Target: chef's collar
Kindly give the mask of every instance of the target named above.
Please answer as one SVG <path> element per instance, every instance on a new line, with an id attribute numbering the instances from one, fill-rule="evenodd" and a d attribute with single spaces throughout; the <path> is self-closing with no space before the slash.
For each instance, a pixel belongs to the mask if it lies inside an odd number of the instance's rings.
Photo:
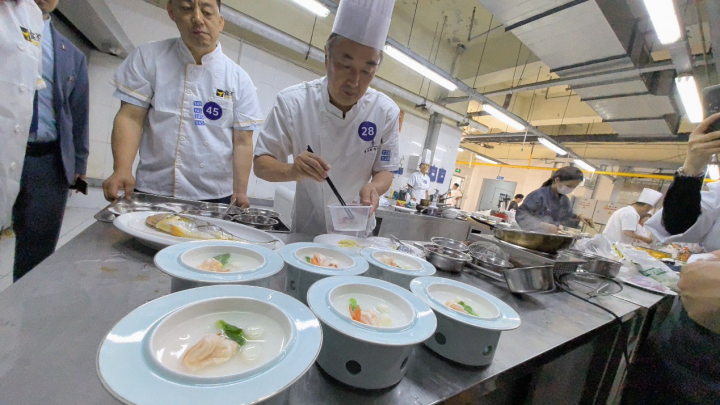
<path id="1" fill-rule="evenodd" d="M 341 110 L 330 102 L 330 99 L 328 85 L 328 79 L 326 75 L 321 81 L 322 87 L 321 91 L 324 105 L 327 112 L 341 119 L 346 119 L 350 117 L 357 109 L 357 103 L 351 107 L 351 108 L 346 114 Z M 358 99 L 358 104 L 360 101 Z"/>
<path id="2" fill-rule="evenodd" d="M 191 64 L 196 64 L 195 59 L 189 49 L 181 38 L 177 38 L 179 52 L 184 61 Z M 201 59 L 201 64 L 203 65 L 210 64 L 217 55 L 222 54 L 221 44 L 217 41 L 215 50 L 205 55 Z"/>

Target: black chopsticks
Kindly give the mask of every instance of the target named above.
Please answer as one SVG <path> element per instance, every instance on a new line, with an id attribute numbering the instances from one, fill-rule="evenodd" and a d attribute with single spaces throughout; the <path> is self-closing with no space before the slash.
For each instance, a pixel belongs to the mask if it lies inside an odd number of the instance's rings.
<path id="1" fill-rule="evenodd" d="M 326 179 L 326 180 L 331 189 L 342 206 L 347 206 L 347 205 L 337 189 L 334 185 L 329 176 Z M 346 213 L 347 213 L 350 219 L 355 219 L 353 214 L 352 214 L 351 210 L 347 209 L 346 208 Z M 311 153 L 315 153 L 314 152 L 310 145 L 307 146 L 307 151 Z"/>

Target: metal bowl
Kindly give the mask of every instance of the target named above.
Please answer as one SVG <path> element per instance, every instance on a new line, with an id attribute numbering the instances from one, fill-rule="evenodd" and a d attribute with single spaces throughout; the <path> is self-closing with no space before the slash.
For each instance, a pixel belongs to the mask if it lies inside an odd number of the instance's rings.
<path id="1" fill-rule="evenodd" d="M 590 273 L 596 274 L 611 278 L 616 277 L 622 267 L 622 263 L 617 261 L 605 258 L 605 257 L 585 252 L 570 249 L 565 252 L 570 255 L 587 261 L 587 263 L 580 265 L 580 269 Z"/>
<path id="2" fill-rule="evenodd" d="M 252 208 L 248 208 L 244 210 L 243 214 L 255 216 L 261 216 L 273 218 L 279 218 L 280 214 L 275 211 L 267 209 Z"/>
<path id="3" fill-rule="evenodd" d="M 237 215 L 245 213 L 245 210 L 239 207 L 233 206 L 228 211 L 229 204 L 211 203 L 202 203 L 199 208 L 199 210 L 204 211 L 213 212 L 225 215 L 226 211 L 228 216 Z"/>
<path id="4" fill-rule="evenodd" d="M 461 242 L 453 239 L 442 237 L 434 237 L 430 239 L 433 243 L 433 244 L 453 249 L 457 250 L 464 253 L 467 252 L 469 248 Z"/>
<path id="5" fill-rule="evenodd" d="M 278 220 L 270 217 L 257 215 L 241 214 L 243 215 L 237 215 L 231 218 L 233 221 L 259 229 L 264 230 L 272 230 L 279 222 Z"/>
<path id="6" fill-rule="evenodd" d="M 515 293 L 520 293 L 543 292 L 554 290 L 554 285 L 553 266 L 544 266 L 506 269 L 503 272 L 505 279 L 510 290 Z"/>
<path id="7" fill-rule="evenodd" d="M 472 260 L 470 256 L 460 251 L 447 247 L 431 244 L 424 245 L 425 254 L 428 261 L 434 265 L 439 270 L 455 273 L 461 272 L 466 263 Z"/>
<path id="8" fill-rule="evenodd" d="M 209 218 L 216 218 L 230 221 L 232 217 L 230 215 L 226 215 L 222 213 L 213 211 L 205 210 L 192 209 L 185 212 L 185 214 L 199 216 Z"/>
<path id="9" fill-rule="evenodd" d="M 508 261 L 501 258 L 495 257 L 476 255 L 471 254 L 473 264 L 498 272 L 502 272 L 507 269 L 510 269 L 516 267 Z"/>
<path id="10" fill-rule="evenodd" d="M 558 251 L 570 247 L 575 240 L 575 238 L 567 236 L 547 234 L 513 229 L 503 229 L 495 227 L 494 234 L 497 239 L 525 248 L 542 252 L 554 254 Z"/>

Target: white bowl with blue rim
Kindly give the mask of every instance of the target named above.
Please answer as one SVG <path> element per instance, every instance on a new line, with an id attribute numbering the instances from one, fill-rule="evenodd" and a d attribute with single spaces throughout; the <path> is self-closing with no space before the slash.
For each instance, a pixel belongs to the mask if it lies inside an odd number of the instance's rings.
<path id="1" fill-rule="evenodd" d="M 342 248 L 316 243 L 302 242 L 287 245 L 281 249 L 280 254 L 286 264 L 286 293 L 306 304 L 308 290 L 314 283 L 326 277 L 363 275 L 368 269 L 368 262 L 359 255 Z M 337 262 L 339 268 L 332 268 L 317 266 L 307 260 L 317 253 Z"/>
<path id="2" fill-rule="evenodd" d="M 414 347 L 432 336 L 437 324 L 435 315 L 428 305 L 407 290 L 392 283 L 367 277 L 349 276 L 328 277 L 315 283 L 308 292 L 308 304 L 322 324 L 324 340 L 317 364 L 332 377 L 350 386 L 366 389 L 382 389 L 398 383 L 405 375 Z M 372 312 L 379 318 L 379 324 L 366 324 L 353 319 L 351 312 L 351 299 L 355 300 L 355 309 L 365 313 Z"/>
<path id="3" fill-rule="evenodd" d="M 436 270 L 434 266 L 428 262 L 411 255 L 396 251 L 391 251 L 374 248 L 365 248 L 360 252 L 362 257 L 368 261 L 369 269 L 365 276 L 371 277 L 387 281 L 409 290 L 410 283 L 414 278 L 422 276 L 431 276 L 435 274 Z M 388 262 L 396 264 L 397 266 L 388 263 Z"/>
<path id="4" fill-rule="evenodd" d="M 518 314 L 506 303 L 490 294 L 475 287 L 454 280 L 437 277 L 420 277 L 413 280 L 410 284 L 411 291 L 432 308 L 437 317 L 437 329 L 431 338 L 424 342 L 426 346 L 447 359 L 470 366 L 483 366 L 491 363 L 496 351 L 501 332 L 514 329 L 520 326 L 521 322 Z M 462 301 L 462 311 L 451 309 L 446 303 L 450 302 L 459 305 L 456 301 Z M 466 307 L 470 309 L 474 314 L 467 313 Z"/>
<path id="5" fill-rule="evenodd" d="M 180 404 L 223 403 L 227 402 L 247 404 L 258 403 L 286 403 L 290 386 L 304 375 L 315 361 L 322 344 L 322 331 L 318 320 L 308 308 L 288 295 L 261 287 L 238 285 L 224 285 L 196 288 L 171 294 L 151 301 L 131 312 L 116 324 L 103 340 L 97 353 L 97 371 L 103 386 L 119 401 L 129 404 L 150 404 L 165 403 Z M 217 334 L 219 330 L 215 323 L 220 320 L 244 329 L 246 340 L 226 362 L 193 369 L 186 364 L 186 355 L 202 337 Z"/>
<path id="6" fill-rule="evenodd" d="M 264 247 L 236 242 L 235 241 L 194 241 L 170 246 L 159 251 L 154 258 L 155 265 L 162 271 L 171 277 L 171 291 L 175 292 L 191 288 L 221 284 L 242 284 L 270 288 L 271 277 L 281 271 L 284 266 L 284 262 L 278 253 Z M 224 254 L 230 255 L 227 261 L 226 272 L 218 272 L 202 270 L 198 267 L 206 260 Z"/>

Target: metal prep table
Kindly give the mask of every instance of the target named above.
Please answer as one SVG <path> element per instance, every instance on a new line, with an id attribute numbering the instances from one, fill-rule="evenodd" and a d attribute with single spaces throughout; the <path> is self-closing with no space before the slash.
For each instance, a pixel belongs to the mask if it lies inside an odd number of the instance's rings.
<path id="1" fill-rule="evenodd" d="M 624 319 L 621 329 L 610 315 L 565 293 L 554 293 L 519 296 L 511 294 L 500 284 L 470 273 L 451 275 L 437 273 L 479 287 L 505 301 L 519 313 L 523 324 L 519 328 L 502 334 L 493 363 L 483 368 L 466 367 L 446 361 L 423 346 L 418 346 L 411 360 L 406 377 L 394 387 L 375 391 L 357 390 L 335 382 L 316 365 L 290 389 L 290 399 L 292 404 L 430 404 L 444 401 L 448 404 L 476 403 L 481 396 L 483 404 L 537 403 L 605 403 L 618 376 L 616 372 L 621 357 L 617 348 L 625 329 L 647 328 L 647 313 L 668 305 L 668 298 L 628 287 L 619 295 L 624 298 L 603 297 L 596 300 Z M 0 294 L 0 404 L 112 404 L 117 402 L 102 386 L 96 374 L 96 353 L 101 341 L 114 324 L 135 308 L 170 292 L 170 278 L 153 266 L 153 251 L 109 224 L 97 222 L 81 233 L 18 282 Z M 278 234 L 287 243 L 311 240 L 308 235 Z M 272 288 L 283 290 L 285 274 L 284 270 L 272 279 Z"/>
<path id="2" fill-rule="evenodd" d="M 388 237 L 392 234 L 403 240 L 425 240 L 429 241 L 431 237 L 445 237 L 458 240 L 466 240 L 470 232 L 470 223 L 464 220 L 442 218 L 438 216 L 430 216 L 414 212 L 410 213 L 397 211 L 391 207 L 379 207 L 375 214 L 378 223 L 377 225 L 378 229 L 377 236 Z"/>

